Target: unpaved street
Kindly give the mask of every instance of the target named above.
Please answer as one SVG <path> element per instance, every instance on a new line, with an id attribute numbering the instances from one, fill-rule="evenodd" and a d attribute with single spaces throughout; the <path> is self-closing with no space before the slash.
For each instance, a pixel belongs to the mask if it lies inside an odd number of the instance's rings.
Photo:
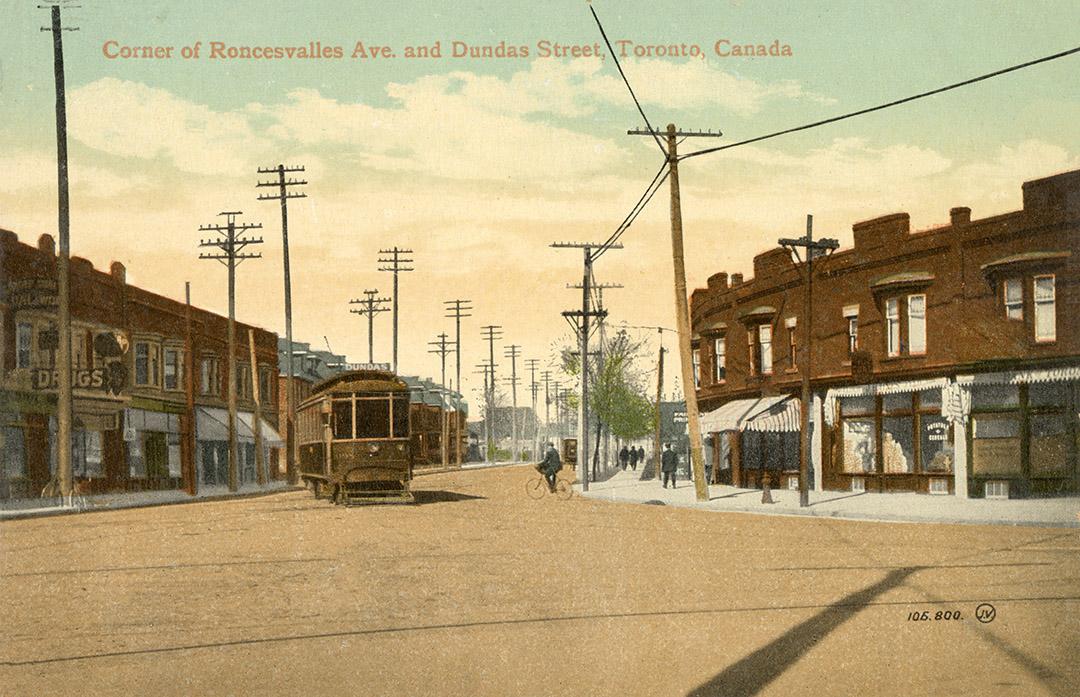
<path id="1" fill-rule="evenodd" d="M 583 500 L 527 499 L 525 467 L 434 475 L 415 480 L 420 505 L 341 509 L 298 492 L 228 502 L 202 503 L 8 522 L 0 525 L 2 632 L 0 695 L 518 695 L 982 694 L 1073 695 L 1080 680 L 1080 530 L 890 524 L 718 513 Z M 974 616 L 980 603 L 994 605 L 994 621 L 983 623 Z M 929 613 L 926 622 L 908 619 L 915 611 Z"/>

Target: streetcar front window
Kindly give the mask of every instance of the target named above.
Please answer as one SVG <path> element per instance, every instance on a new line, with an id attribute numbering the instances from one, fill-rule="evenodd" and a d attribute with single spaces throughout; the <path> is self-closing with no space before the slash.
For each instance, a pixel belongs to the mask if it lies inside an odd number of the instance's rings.
<path id="1" fill-rule="evenodd" d="M 331 424 L 332 428 L 333 438 L 339 440 L 353 438 L 352 404 L 352 400 L 334 400 L 332 403 L 332 419 Z"/>
<path id="2" fill-rule="evenodd" d="M 356 438 L 390 438 L 390 401 L 385 398 L 380 399 L 357 399 Z"/>
<path id="3" fill-rule="evenodd" d="M 404 438 L 409 437 L 409 410 L 410 406 L 408 398 L 393 398 L 393 437 L 398 438 Z"/>

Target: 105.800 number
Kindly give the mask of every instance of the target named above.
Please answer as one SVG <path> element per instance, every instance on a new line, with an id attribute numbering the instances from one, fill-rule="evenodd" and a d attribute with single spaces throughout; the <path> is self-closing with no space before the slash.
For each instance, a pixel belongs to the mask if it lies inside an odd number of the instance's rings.
<path id="1" fill-rule="evenodd" d="M 932 614 L 930 611 L 914 611 L 909 613 L 907 617 L 908 621 L 916 621 L 961 620 L 962 616 L 960 611 L 945 611 L 939 610 Z"/>

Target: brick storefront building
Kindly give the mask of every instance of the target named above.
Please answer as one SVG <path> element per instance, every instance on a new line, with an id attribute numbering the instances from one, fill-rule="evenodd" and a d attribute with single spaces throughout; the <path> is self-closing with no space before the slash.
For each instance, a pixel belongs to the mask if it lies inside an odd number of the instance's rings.
<path id="1" fill-rule="evenodd" d="M 73 257 L 70 264 L 74 403 L 72 458 L 75 479 L 87 493 L 185 489 L 190 492 L 227 485 L 227 319 L 127 284 L 125 266 L 114 262 L 108 273 L 97 271 L 87 259 Z M 43 234 L 36 247 L 20 243 L 13 232 L 0 231 L 0 499 L 36 498 L 56 470 L 57 329 L 56 256 L 53 238 Z M 256 367 L 252 375 L 247 325 L 237 322 L 239 476 L 242 485 L 257 482 L 253 414 L 255 409 L 253 380 L 257 380 L 262 404 L 262 436 L 268 471 L 275 472 L 271 449 L 281 444 L 277 432 L 277 340 L 274 334 L 254 327 Z"/>
<path id="2" fill-rule="evenodd" d="M 911 233 L 906 212 L 854 224 L 854 247 L 815 262 L 812 356 L 811 454 L 814 490 L 909 491 L 976 497 L 1015 497 L 1080 491 L 1078 458 L 1080 391 L 1080 170 L 1024 183 L 1022 210 L 974 221 L 967 207 L 952 208 L 949 225 Z M 799 451 L 799 343 L 802 339 L 803 275 L 786 250 L 778 247 L 754 257 L 754 279 L 719 272 L 692 295 L 691 307 L 703 429 L 715 460 L 714 478 L 729 477 L 738 485 L 757 486 L 768 470 L 774 486 L 797 486 Z"/>

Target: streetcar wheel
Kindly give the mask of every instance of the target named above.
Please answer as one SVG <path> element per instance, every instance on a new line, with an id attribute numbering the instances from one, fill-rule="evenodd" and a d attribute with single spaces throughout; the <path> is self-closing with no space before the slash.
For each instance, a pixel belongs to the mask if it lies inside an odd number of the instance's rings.
<path id="1" fill-rule="evenodd" d="M 572 497 L 573 491 L 572 487 L 566 480 L 558 480 L 556 486 L 556 494 L 557 498 L 564 501 L 568 500 Z"/>
<path id="2" fill-rule="evenodd" d="M 545 495 L 547 488 L 547 484 L 543 477 L 530 479 L 526 483 L 526 492 L 529 498 L 536 500 L 541 498 Z"/>

